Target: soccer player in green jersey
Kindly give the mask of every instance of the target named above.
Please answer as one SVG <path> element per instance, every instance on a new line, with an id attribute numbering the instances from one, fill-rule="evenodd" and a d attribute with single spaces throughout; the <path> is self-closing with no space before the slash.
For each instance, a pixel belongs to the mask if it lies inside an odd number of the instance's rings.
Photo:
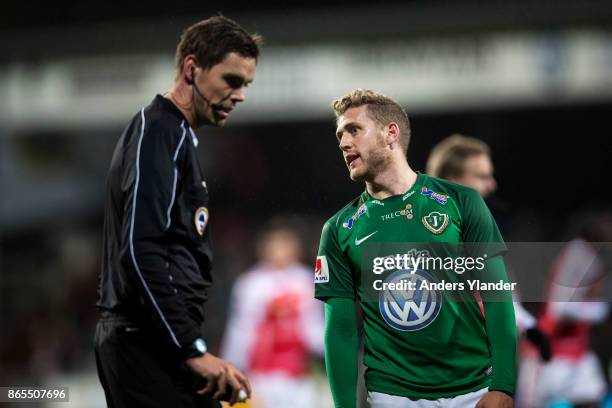
<path id="1" fill-rule="evenodd" d="M 446 300 L 437 289 L 413 291 L 409 297 L 396 297 L 397 293 L 383 294 L 376 303 L 364 295 L 367 291 L 361 262 L 366 246 L 373 243 L 416 242 L 426 245 L 445 244 L 482 243 L 474 254 L 484 254 L 482 274 L 507 283 L 507 277 L 502 256 L 506 249 L 498 229 L 480 195 L 472 189 L 415 172 L 409 166 L 406 157 L 410 136 L 409 120 L 397 102 L 383 95 L 370 91 L 358 89 L 332 103 L 337 119 L 336 136 L 352 181 L 365 181 L 366 190 L 327 221 L 323 227 L 315 274 L 315 296 L 325 302 L 326 326 L 326 366 L 336 407 L 356 407 L 358 343 L 354 302 L 358 300 L 363 315 L 365 380 L 371 407 L 512 407 L 515 384 L 516 329 L 510 293 L 502 293 L 504 301 L 494 300 L 487 291 L 481 292 L 485 318 L 475 297 L 464 296 L 463 300 Z M 393 273 L 410 273 L 409 279 L 439 281 L 432 271 L 408 270 Z"/>

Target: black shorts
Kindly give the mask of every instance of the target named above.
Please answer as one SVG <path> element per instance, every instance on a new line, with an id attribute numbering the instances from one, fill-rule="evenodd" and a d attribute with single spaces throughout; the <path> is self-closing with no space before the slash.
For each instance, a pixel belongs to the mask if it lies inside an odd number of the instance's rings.
<path id="1" fill-rule="evenodd" d="M 160 340 L 160 334 L 151 329 L 147 329 L 133 324 L 122 318 L 114 317 L 102 317 L 97 324 L 95 335 L 95 354 L 98 374 L 105 393 L 108 408 L 139 407 L 214 408 L 221 407 L 221 403 L 197 394 L 198 379 L 185 365 L 164 340 Z"/>

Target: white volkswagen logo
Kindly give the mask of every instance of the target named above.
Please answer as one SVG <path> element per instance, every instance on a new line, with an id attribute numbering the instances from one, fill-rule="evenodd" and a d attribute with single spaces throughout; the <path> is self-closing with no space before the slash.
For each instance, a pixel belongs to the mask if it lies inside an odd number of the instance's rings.
<path id="1" fill-rule="evenodd" d="M 383 318 L 388 325 L 400 331 L 417 331 L 426 327 L 436 319 L 441 309 L 442 299 L 440 292 L 436 290 L 420 289 L 422 282 L 425 281 L 429 283 L 434 282 L 432 278 L 427 272 L 420 270 L 413 271 L 409 270 L 402 270 L 393 273 L 386 278 L 384 282 L 389 283 L 393 282 L 398 283 L 402 281 L 413 281 L 415 290 L 385 290 L 380 292 L 379 299 L 379 306 L 380 312 Z"/>

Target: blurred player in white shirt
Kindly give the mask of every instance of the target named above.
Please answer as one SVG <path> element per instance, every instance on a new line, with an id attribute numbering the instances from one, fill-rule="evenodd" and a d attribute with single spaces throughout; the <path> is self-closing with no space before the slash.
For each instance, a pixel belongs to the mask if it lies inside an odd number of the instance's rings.
<path id="1" fill-rule="evenodd" d="M 588 217 L 579 236 L 566 244 L 551 268 L 549 279 L 548 300 L 545 311 L 538 321 L 538 325 L 550 338 L 554 357 L 548 364 L 541 364 L 535 357 L 535 351 L 528 345 L 524 345 L 524 358 L 519 377 L 519 396 L 522 407 L 543 407 L 558 402 L 564 402 L 583 407 L 597 407 L 606 393 L 607 386 L 604 373 L 596 356 L 591 350 L 590 339 L 591 326 L 605 321 L 609 314 L 610 304 L 604 300 L 610 298 L 603 293 L 610 267 L 602 257 L 598 245 L 590 242 L 611 242 L 612 217 L 608 212 Z M 609 252 L 609 248 L 604 248 L 604 252 Z"/>
<path id="2" fill-rule="evenodd" d="M 287 407 L 318 407 L 314 385 L 309 376 L 309 364 L 312 356 L 323 357 L 324 351 L 323 346 L 324 320 L 322 307 L 313 297 L 313 269 L 300 263 L 302 248 L 300 240 L 295 231 L 285 226 L 276 226 L 267 230 L 259 241 L 258 252 L 259 263 L 242 275 L 233 287 L 229 320 L 222 346 L 222 356 L 248 373 L 253 387 L 253 406 L 258 408 Z"/>

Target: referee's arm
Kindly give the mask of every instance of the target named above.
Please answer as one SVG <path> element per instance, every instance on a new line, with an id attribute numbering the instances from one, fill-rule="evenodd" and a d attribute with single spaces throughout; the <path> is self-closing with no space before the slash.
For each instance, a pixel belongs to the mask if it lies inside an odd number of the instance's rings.
<path id="1" fill-rule="evenodd" d="M 125 195 L 123 217 L 122 266 L 141 292 L 141 297 L 149 308 L 154 321 L 162 333 L 168 336 L 177 349 L 186 350 L 200 335 L 198 324 L 190 317 L 181 295 L 173 285 L 169 267 L 167 231 L 171 222 L 170 216 L 179 181 L 175 160 L 184 144 L 178 132 L 167 129 L 158 121 L 146 122 L 144 112 L 141 112 L 140 128 L 135 133 L 133 163 L 124 163 L 130 170 L 126 172 L 123 185 L 130 186 Z"/>

